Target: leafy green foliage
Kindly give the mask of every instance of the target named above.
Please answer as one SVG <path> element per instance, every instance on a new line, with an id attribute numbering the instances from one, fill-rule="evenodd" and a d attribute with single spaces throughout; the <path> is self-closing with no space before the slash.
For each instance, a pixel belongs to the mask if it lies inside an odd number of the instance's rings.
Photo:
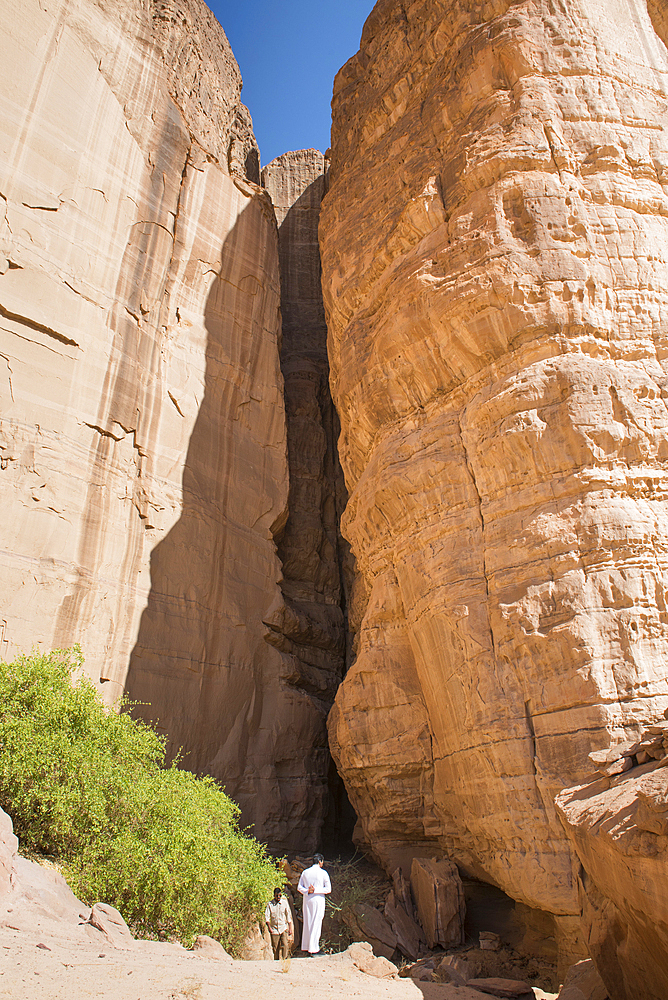
<path id="1" fill-rule="evenodd" d="M 73 891 L 89 904 L 102 900 L 116 906 L 136 933 L 151 937 L 163 932 L 189 942 L 198 934 L 209 934 L 234 951 L 283 877 L 260 844 L 238 828 L 239 809 L 210 777 L 198 777 L 165 762 L 164 741 L 146 724 L 105 708 L 92 684 L 86 679 L 73 680 L 84 664 L 79 647 L 69 650 L 19 657 L 12 664 L 0 663 L 0 805 L 11 815 L 21 844 L 28 849 L 58 857 Z"/>

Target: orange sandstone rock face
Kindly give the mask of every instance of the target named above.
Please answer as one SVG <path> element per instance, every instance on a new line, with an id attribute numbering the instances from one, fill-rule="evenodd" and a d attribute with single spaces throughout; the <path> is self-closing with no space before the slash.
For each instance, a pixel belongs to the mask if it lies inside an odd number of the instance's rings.
<path id="1" fill-rule="evenodd" d="M 668 771 L 662 762 L 651 762 L 609 779 L 601 777 L 561 792 L 556 800 L 557 811 L 581 864 L 580 881 L 583 933 L 611 1000 L 662 1000 L 668 993 L 668 957 L 665 944 L 668 933 L 668 881 L 666 863 L 668 844 Z"/>
<path id="2" fill-rule="evenodd" d="M 668 55 L 642 3 L 609 0 L 581 3 L 428 0 L 380 1 L 365 25 L 360 49 L 334 81 L 331 186 L 323 205 L 320 231 L 333 395 L 342 421 L 340 452 L 350 497 L 343 523 L 359 568 L 353 601 L 357 656 L 330 714 L 331 747 L 361 821 L 359 835 L 388 866 L 433 847 L 528 905 L 565 916 L 579 911 L 570 848 L 555 815 L 553 796 L 589 771 L 588 751 L 636 734 L 665 707 L 668 655 L 667 569 L 668 349 Z"/>
<path id="3" fill-rule="evenodd" d="M 279 262 L 276 224 L 270 200 L 259 186 L 259 160 L 248 113 L 240 101 L 241 76 L 224 33 L 203 1 L 0 0 L 4 58 L 0 134 L 0 465 L 2 598 L 0 655 L 80 641 L 90 673 L 112 703 L 126 690 L 185 753 L 184 766 L 214 774 L 243 806 L 245 820 L 278 847 L 317 839 L 328 763 L 322 707 L 282 681 L 290 662 L 265 641 L 267 619 L 283 604 L 274 536 L 285 522 L 288 488 L 285 420 L 280 362 Z"/>

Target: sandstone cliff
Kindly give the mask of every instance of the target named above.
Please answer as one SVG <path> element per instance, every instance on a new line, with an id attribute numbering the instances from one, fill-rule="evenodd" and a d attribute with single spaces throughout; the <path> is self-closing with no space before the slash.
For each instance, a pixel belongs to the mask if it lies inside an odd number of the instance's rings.
<path id="1" fill-rule="evenodd" d="M 643 3 L 632 0 L 477 2 L 466 0 L 380 0 L 365 25 L 360 49 L 335 79 L 331 176 L 320 229 L 333 396 L 342 420 L 340 452 L 350 497 L 343 523 L 359 569 L 351 605 L 357 654 L 330 715 L 331 746 L 361 822 L 360 837 L 387 866 L 426 850 L 452 855 L 466 871 L 500 886 L 517 900 L 557 915 L 556 935 L 571 934 L 579 907 L 571 850 L 554 813 L 554 794 L 585 777 L 588 751 L 637 732 L 665 708 L 668 655 L 666 507 L 667 412 L 668 56 Z"/>
<path id="2" fill-rule="evenodd" d="M 284 680 L 293 662 L 264 639 L 283 602 L 274 535 L 286 524 L 288 483 L 283 383 L 280 367 L 279 263 L 276 224 L 270 200 L 259 186 L 259 159 L 248 113 L 240 101 L 241 76 L 223 31 L 202 0 L 2 0 L 3 65 L 0 173 L 0 495 L 3 513 L 0 653 L 81 642 L 91 676 L 112 703 L 124 691 L 150 705 L 139 710 L 159 721 L 173 748 L 184 747 L 186 766 L 214 774 L 243 806 L 245 820 L 276 846 L 313 847 L 327 794 L 326 708 Z"/>

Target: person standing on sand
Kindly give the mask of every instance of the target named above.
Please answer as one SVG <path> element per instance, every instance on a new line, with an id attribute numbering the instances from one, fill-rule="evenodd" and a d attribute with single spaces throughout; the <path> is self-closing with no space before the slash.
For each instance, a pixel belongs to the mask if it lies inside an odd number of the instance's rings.
<path id="1" fill-rule="evenodd" d="M 281 888 L 277 887 L 274 891 L 274 898 L 267 903 L 265 911 L 265 921 L 270 934 L 275 960 L 288 959 L 290 947 L 289 942 L 293 937 L 293 928 L 292 915 L 288 901 L 282 894 Z"/>
<path id="2" fill-rule="evenodd" d="M 302 872 L 297 889 L 303 896 L 303 926 L 301 946 L 302 950 L 308 952 L 311 957 L 319 953 L 320 949 L 319 941 L 325 908 L 325 895 L 331 893 L 331 883 L 328 873 L 323 869 L 324 859 L 322 854 L 316 853 L 314 857 L 314 864 Z"/>

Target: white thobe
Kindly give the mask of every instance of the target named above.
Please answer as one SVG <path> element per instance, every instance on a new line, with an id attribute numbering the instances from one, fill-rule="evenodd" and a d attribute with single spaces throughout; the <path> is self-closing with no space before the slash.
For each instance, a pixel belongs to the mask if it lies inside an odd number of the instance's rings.
<path id="1" fill-rule="evenodd" d="M 331 893 L 331 883 L 328 873 L 317 863 L 302 872 L 298 886 L 298 890 L 303 896 L 303 926 L 301 946 L 302 950 L 314 953 L 319 952 L 319 941 L 322 922 L 325 910 L 325 895 Z M 314 890 L 310 895 L 308 889 L 312 885 Z"/>

